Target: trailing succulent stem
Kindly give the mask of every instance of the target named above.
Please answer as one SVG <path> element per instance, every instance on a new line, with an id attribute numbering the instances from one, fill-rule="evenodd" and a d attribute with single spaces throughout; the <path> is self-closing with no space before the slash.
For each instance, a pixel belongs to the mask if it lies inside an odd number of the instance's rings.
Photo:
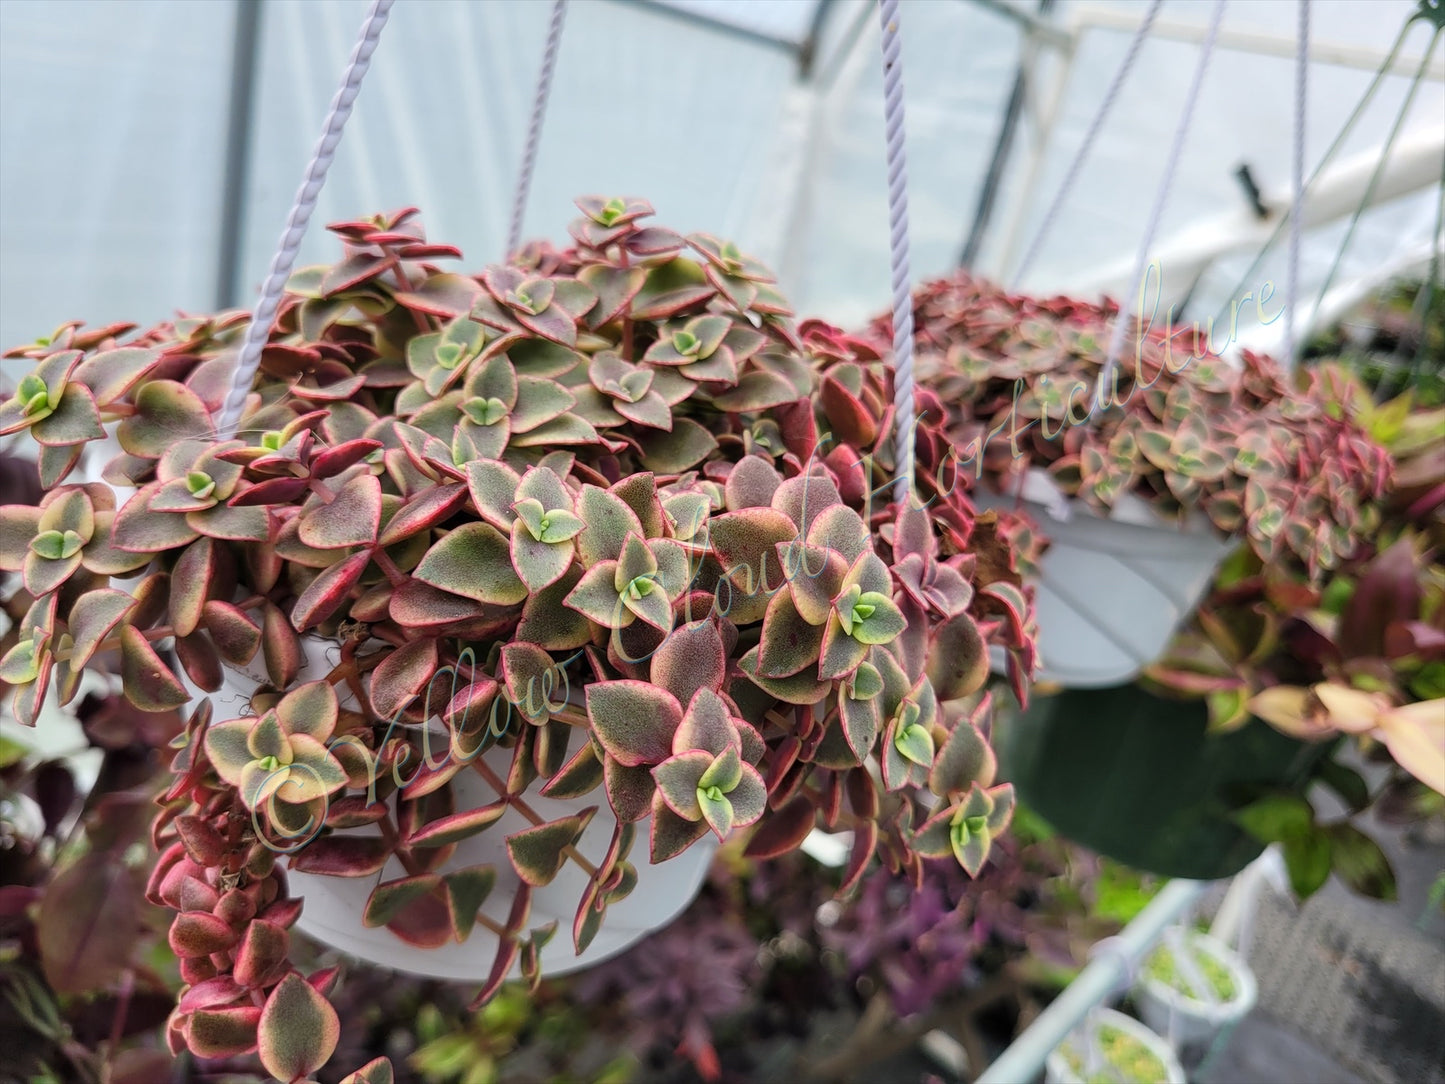
<path id="1" fill-rule="evenodd" d="M 485 998 L 516 970 L 535 982 L 556 921 L 533 923 L 531 900 L 570 861 L 585 877 L 570 941 L 580 953 L 639 880 L 639 867 L 745 831 L 752 855 L 767 857 L 795 849 L 816 824 L 854 831 L 846 889 L 878 858 L 898 873 L 919 876 L 924 855 L 951 854 L 976 873 L 1012 810 L 1011 791 L 993 784 L 988 729 L 988 647 L 1002 648 L 1021 699 L 1034 664 L 1032 605 L 1022 576 L 1032 539 L 1025 520 L 978 514 L 938 473 L 946 441 L 938 415 L 920 421 L 919 503 L 877 499 L 892 490 L 890 369 L 867 343 L 812 320 L 799 324 L 770 274 L 730 243 L 651 225 L 645 200 L 587 198 L 565 252 L 534 244 L 506 265 L 471 276 L 438 269 L 457 250 L 425 241 L 413 209 L 330 227 L 344 244 L 343 260 L 294 274 L 241 414 L 237 438 L 215 439 L 213 421 L 228 386 L 245 313 L 184 317 L 132 336 L 129 326 L 86 333 L 74 325 L 10 353 L 34 366 L 0 413 L 0 433 L 29 432 L 47 493 L 39 503 L 0 508 L 0 570 L 18 573 L 22 619 L 0 663 L 13 711 L 30 725 L 53 687 L 62 704 L 76 696 L 81 674 L 117 665 L 129 702 L 142 711 L 172 711 L 247 674 L 254 691 L 233 718 L 214 719 L 203 696 L 176 742 L 171 782 L 153 829 L 161 857 L 149 898 L 176 911 L 171 939 L 187 983 L 169 1027 L 172 1046 L 206 1057 L 256 1052 L 278 1080 L 305 1078 L 329 1058 L 337 1042 L 330 973 L 302 977 L 288 964 L 289 931 L 303 902 L 287 894 L 286 872 L 373 879 L 365 923 L 424 949 L 460 942 L 482 927 L 498 944 Z M 456 845 L 491 829 L 510 809 L 529 823 L 497 840 L 497 858 L 520 887 L 496 901 L 499 864 L 460 865 Z M 533 795 L 574 803 L 575 811 L 548 821 Z M 492 793 L 480 805 L 457 795 L 479 776 Z"/>

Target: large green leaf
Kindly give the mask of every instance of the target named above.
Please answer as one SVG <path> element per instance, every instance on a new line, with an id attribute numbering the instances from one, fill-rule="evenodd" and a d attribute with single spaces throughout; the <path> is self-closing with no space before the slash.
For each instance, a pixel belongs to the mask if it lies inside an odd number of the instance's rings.
<path id="1" fill-rule="evenodd" d="M 1208 713 L 1205 702 L 1162 699 L 1132 685 L 1103 689 L 1073 690 L 1051 697 L 1037 697 L 1024 714 L 1000 721 L 995 737 L 1001 761 L 999 776 L 1016 784 L 1020 801 L 1067 837 L 1135 868 L 1169 876 L 1208 880 L 1231 876 L 1259 854 L 1265 845 L 1234 823 L 1233 814 L 1269 790 L 1301 789 L 1313 763 L 1328 747 L 1298 742 L 1255 720 L 1230 734 L 1207 735 Z"/>

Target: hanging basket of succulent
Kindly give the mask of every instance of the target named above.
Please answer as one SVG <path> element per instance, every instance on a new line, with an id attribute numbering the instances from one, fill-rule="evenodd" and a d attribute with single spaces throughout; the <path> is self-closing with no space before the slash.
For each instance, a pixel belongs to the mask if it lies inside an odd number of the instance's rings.
<path id="1" fill-rule="evenodd" d="M 537 246 L 475 277 L 437 269 L 455 250 L 426 242 L 411 211 L 336 225 L 344 260 L 294 274 L 230 439 L 214 436 L 246 318 L 240 313 L 176 320 L 127 339 L 69 329 L 14 353 L 34 364 L 0 414 L 0 431 L 34 437 L 46 498 L 0 511 L 0 568 L 19 572 L 31 605 L 3 666 L 16 717 L 31 724 L 50 686 L 67 703 L 83 673 L 115 665 L 131 704 L 150 711 L 193 705 L 154 834 L 160 853 L 149 895 L 177 912 L 170 936 L 189 986 L 172 1021 L 173 1042 L 204 1056 L 252 1048 L 276 998 L 314 1023 L 331 974 L 298 981 L 286 958 L 292 928 L 400 970 L 483 979 L 483 998 L 510 975 L 581 965 L 616 951 L 686 906 L 717 841 L 747 831 L 749 852 L 765 857 L 793 850 L 815 825 L 852 831 L 851 884 L 878 854 L 897 869 L 949 851 L 977 871 L 1013 808 L 1010 788 L 994 786 L 983 688 L 990 644 L 1013 656 L 1020 689 L 1032 655 L 1032 618 L 1013 536 L 954 496 L 894 503 L 885 366 L 861 344 L 822 324 L 795 325 L 765 270 L 726 243 L 651 226 L 641 200 L 583 199 L 568 252 Z M 123 449 L 94 484 L 65 482 L 87 443 L 112 436 Z M 852 432 L 833 432 L 839 404 L 818 391 L 825 380 L 854 384 Z M 920 493 L 942 433 L 923 425 Z"/>
<path id="2" fill-rule="evenodd" d="M 1388 476 L 1389 458 L 1352 420 L 1327 413 L 1320 402 L 1290 389 L 1269 360 L 1246 353 L 1237 365 L 1212 355 L 1196 326 L 1191 336 L 1141 324 L 1130 356 L 1110 365 L 1107 349 L 1118 314 L 1113 307 L 1063 298 L 1041 299 L 1012 294 L 965 275 L 929 282 L 914 293 L 920 381 L 935 392 L 954 452 L 945 475 L 949 484 L 971 486 L 981 507 L 1022 503 L 1042 522 L 1052 544 L 1040 562 L 1038 585 L 1041 679 L 1073 687 L 1105 687 L 1127 682 L 1155 659 L 1197 603 L 1233 542 L 1242 538 L 1266 563 L 1296 569 L 1311 583 L 1356 551 L 1358 540 L 1373 528 L 1374 505 Z"/>

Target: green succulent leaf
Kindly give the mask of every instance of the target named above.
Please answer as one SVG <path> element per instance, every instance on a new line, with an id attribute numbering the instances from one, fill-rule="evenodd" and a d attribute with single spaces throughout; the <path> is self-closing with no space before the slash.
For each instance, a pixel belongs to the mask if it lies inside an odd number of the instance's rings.
<path id="1" fill-rule="evenodd" d="M 308 1077 L 329 1060 L 339 1040 L 340 1024 L 335 1010 L 319 992 L 294 971 L 271 991 L 262 1010 L 257 1030 L 259 1053 L 263 1065 L 277 1080 L 292 1081 Z"/>
<path id="2" fill-rule="evenodd" d="M 508 856 L 514 869 L 523 882 L 534 887 L 541 887 L 549 884 L 560 870 L 567 857 L 567 850 L 577 842 L 595 814 L 597 807 L 589 807 L 578 814 L 526 829 L 507 837 Z"/>
<path id="3" fill-rule="evenodd" d="M 509 540 L 490 524 L 473 522 L 461 525 L 433 544 L 412 574 L 419 580 L 445 591 L 492 605 L 516 605 L 528 596 L 528 586 L 517 574 L 512 563 Z"/>

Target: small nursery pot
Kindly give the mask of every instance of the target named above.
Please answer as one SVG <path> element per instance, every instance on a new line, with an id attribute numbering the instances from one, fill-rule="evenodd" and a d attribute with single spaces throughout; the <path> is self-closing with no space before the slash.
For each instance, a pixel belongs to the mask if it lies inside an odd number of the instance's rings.
<path id="1" fill-rule="evenodd" d="M 1066 1053 L 1071 1044 L 1084 1054 L 1083 1042 L 1099 1048 L 1099 1034 L 1121 1033 L 1125 1040 L 1132 1040 L 1142 1046 L 1162 1067 L 1162 1074 L 1152 1076 L 1130 1075 L 1121 1066 L 1111 1079 L 1117 1079 L 1123 1084 L 1187 1084 L 1184 1071 L 1167 1042 L 1143 1024 L 1117 1011 L 1102 1008 L 1096 1011 L 1074 1036 L 1048 1055 L 1045 1065 L 1045 1084 L 1084 1084 L 1092 1078 L 1086 1069 L 1079 1071 Z M 1098 1057 L 1102 1060 L 1105 1052 L 1099 1050 Z"/>
<path id="2" fill-rule="evenodd" d="M 1145 502 L 1126 493 L 1106 519 L 1081 501 L 1066 499 L 1045 473 L 1034 468 L 1027 473 L 1020 497 L 1028 512 L 1041 522 L 1052 543 L 1041 560 L 1036 599 L 1041 669 L 1037 679 L 1073 688 L 1100 688 L 1129 682 L 1158 657 L 1198 603 L 1232 544 L 1198 515 L 1182 527 L 1160 519 Z M 979 492 L 975 499 L 980 508 L 1014 507 L 1016 498 Z"/>
<path id="3" fill-rule="evenodd" d="M 698 894 L 719 841 L 710 833 L 683 853 L 660 865 L 638 856 L 638 884 L 631 894 L 608 907 L 607 920 L 581 955 L 575 953 L 570 931 L 577 903 L 587 884 L 585 872 L 568 862 L 550 884 L 533 890 L 531 913 L 534 926 L 556 920 L 561 932 L 539 950 L 542 974 L 561 975 L 599 963 L 673 921 Z M 497 936 L 478 924 L 464 942 L 428 948 L 411 944 L 384 927 L 367 927 L 361 920 L 374 885 L 407 875 L 394 856 L 378 877 L 343 877 L 288 871 L 290 893 L 306 901 L 295 928 L 333 948 L 376 965 L 431 978 L 473 983 L 488 973 L 498 950 Z M 495 867 L 497 880 L 481 911 L 498 923 L 505 923 L 519 879 L 508 858 L 505 837 L 531 825 L 519 812 L 510 809 L 485 831 L 460 842 L 438 873 L 482 864 Z M 576 813 L 588 806 L 600 806 L 575 848 L 585 858 L 595 863 L 604 860 L 616 821 L 604 797 L 553 801 L 528 793 L 527 806 L 549 822 Z M 223 688 L 210 695 L 218 720 L 243 714 L 253 693 L 267 681 L 260 657 L 244 668 L 225 667 Z M 308 635 L 301 638 L 303 661 L 296 682 L 320 680 L 330 674 L 340 657 L 337 644 Z M 494 802 L 495 794 L 475 771 L 463 771 L 451 782 L 459 811 Z M 509 749 L 494 746 L 479 757 L 499 776 L 506 778 L 512 755 Z M 638 834 L 645 840 L 650 820 L 637 824 Z M 445 755 L 447 737 L 440 735 L 437 756 Z M 513 964 L 512 977 L 520 974 L 520 964 Z M 193 696 L 206 695 L 191 685 Z"/>
<path id="4" fill-rule="evenodd" d="M 1134 997 L 1144 1021 L 1158 1033 L 1167 1036 L 1178 1047 L 1206 1045 L 1223 1029 L 1237 1022 L 1253 1008 L 1257 998 L 1257 983 L 1251 970 L 1240 955 L 1217 940 L 1203 933 L 1180 931 L 1180 936 L 1167 939 L 1146 962 L 1134 991 Z M 1223 996 L 1212 984 L 1203 964 L 1195 962 L 1191 971 L 1178 964 L 1181 954 L 1207 958 L 1212 972 L 1227 977 L 1229 996 Z M 1175 977 L 1170 982 L 1157 973 L 1151 973 L 1150 962 L 1156 960 L 1159 952 L 1169 952 L 1173 958 Z M 1179 988 L 1187 984 L 1189 992 Z"/>

